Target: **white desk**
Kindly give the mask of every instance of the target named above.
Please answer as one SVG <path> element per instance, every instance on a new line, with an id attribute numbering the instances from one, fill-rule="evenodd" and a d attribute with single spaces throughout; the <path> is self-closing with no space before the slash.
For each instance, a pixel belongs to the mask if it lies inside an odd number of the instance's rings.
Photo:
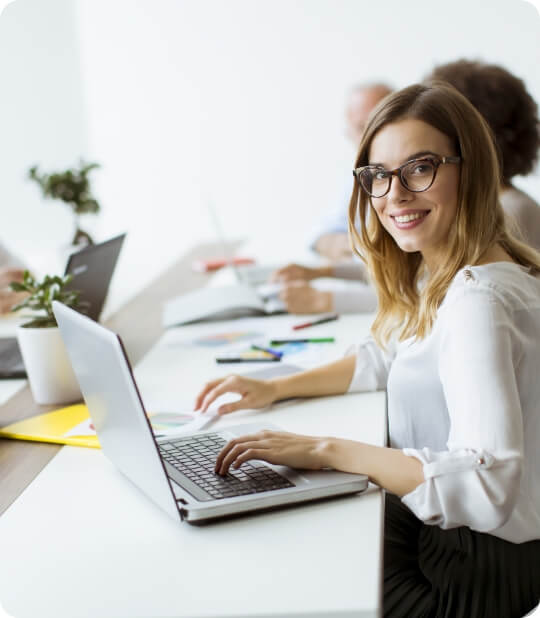
<path id="1" fill-rule="evenodd" d="M 0 600 L 5 609 L 18 618 L 107 617 L 314 616 L 378 616 L 382 543 L 382 495 L 380 491 L 231 520 L 199 528 L 171 520 L 119 474 L 98 450 L 64 447 L 0 519 Z M 262 412 L 244 411 L 219 420 L 213 428 L 261 418 L 292 431 L 357 439 L 383 445 L 385 434 L 384 393 L 371 393 L 289 402 Z M 184 401 L 196 393 L 202 382 L 218 372 L 213 357 L 217 349 L 192 346 L 187 342 L 205 333 L 231 330 L 238 322 L 189 326 L 168 335 L 138 366 L 137 375 L 145 401 L 161 399 Z M 338 338 L 333 354 L 340 354 L 347 343 L 366 334 L 369 317 L 349 316 L 308 330 L 310 336 L 334 335 Z M 282 316 L 260 320 L 261 328 L 271 325 L 286 334 L 299 317 Z"/>

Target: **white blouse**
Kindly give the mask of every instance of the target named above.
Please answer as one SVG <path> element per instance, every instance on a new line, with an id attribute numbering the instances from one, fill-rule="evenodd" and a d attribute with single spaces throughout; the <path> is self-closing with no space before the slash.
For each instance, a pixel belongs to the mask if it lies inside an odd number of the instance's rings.
<path id="1" fill-rule="evenodd" d="M 407 340 L 383 352 L 371 338 L 354 347 L 356 367 L 349 391 L 387 389 L 390 445 L 423 462 L 425 481 L 401 499 L 422 521 L 445 529 L 463 525 L 517 543 L 540 538 L 540 277 L 532 276 L 528 269 L 512 263 L 499 262 L 480 266 L 466 267 L 457 273 L 440 308 L 431 334 L 422 341 Z"/>

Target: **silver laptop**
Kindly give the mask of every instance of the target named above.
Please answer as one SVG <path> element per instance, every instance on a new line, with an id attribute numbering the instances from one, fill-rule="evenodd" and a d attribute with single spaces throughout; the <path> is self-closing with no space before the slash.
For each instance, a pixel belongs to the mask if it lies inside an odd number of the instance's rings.
<path id="1" fill-rule="evenodd" d="M 191 523 L 203 523 L 214 519 L 332 496 L 361 492 L 367 488 L 367 476 L 330 471 L 299 471 L 283 466 L 270 465 L 259 461 L 247 462 L 223 477 L 214 473 L 215 458 L 227 441 L 237 436 L 271 428 L 268 424 L 247 424 L 178 437 L 156 438 L 153 433 L 128 359 L 120 337 L 100 325 L 55 301 L 53 309 L 65 344 L 104 453 L 119 470 L 152 500 L 173 517 Z"/>

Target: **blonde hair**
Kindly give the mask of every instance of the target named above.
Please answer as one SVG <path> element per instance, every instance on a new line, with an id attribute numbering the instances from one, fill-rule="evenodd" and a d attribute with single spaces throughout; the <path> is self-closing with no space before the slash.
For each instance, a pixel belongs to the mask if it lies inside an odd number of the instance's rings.
<path id="1" fill-rule="evenodd" d="M 440 266 L 427 274 L 420 252 L 408 253 L 402 250 L 381 224 L 373 210 L 368 214 L 370 199 L 356 179 L 349 207 L 349 231 L 354 252 L 366 263 L 378 294 L 378 308 L 372 331 L 377 342 L 383 346 L 396 331 L 399 341 L 411 337 L 422 339 L 430 333 L 438 310 L 456 273 L 467 264 L 474 265 L 492 244 L 499 243 L 516 262 L 540 272 L 540 254 L 510 234 L 499 199 L 500 167 L 490 129 L 479 113 L 456 89 L 442 82 L 412 85 L 385 98 L 373 111 L 363 136 L 354 168 L 368 164 L 369 149 L 376 134 L 383 126 L 408 118 L 418 119 L 447 135 L 461 159 L 456 220 L 450 232 L 446 250 Z M 360 221 L 360 231 L 355 228 L 354 221 Z M 421 291 L 418 280 L 425 275 Z"/>

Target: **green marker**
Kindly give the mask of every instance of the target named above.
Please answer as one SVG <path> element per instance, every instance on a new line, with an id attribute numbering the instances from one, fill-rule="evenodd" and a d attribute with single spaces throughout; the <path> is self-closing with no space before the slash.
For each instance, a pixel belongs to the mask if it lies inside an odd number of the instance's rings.
<path id="1" fill-rule="evenodd" d="M 322 338 L 313 338 L 291 339 L 277 339 L 271 340 L 270 345 L 276 345 L 292 343 L 331 343 L 335 342 L 335 338 L 331 337 L 326 337 Z"/>

